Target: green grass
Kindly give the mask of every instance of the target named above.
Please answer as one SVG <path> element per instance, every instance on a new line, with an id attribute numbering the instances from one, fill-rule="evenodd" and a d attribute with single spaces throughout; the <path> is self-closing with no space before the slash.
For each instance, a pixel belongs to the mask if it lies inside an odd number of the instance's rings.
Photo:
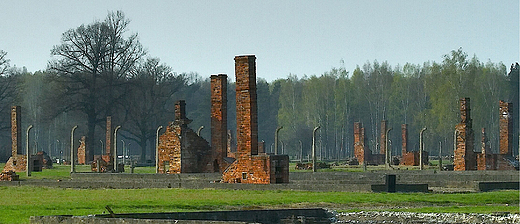
<path id="1" fill-rule="evenodd" d="M 70 179 L 70 165 L 53 164 L 53 168 L 49 169 L 43 169 L 42 172 L 31 172 L 31 176 L 28 178 L 25 172 L 21 173 L 17 173 L 20 177 L 21 180 L 38 179 Z M 134 167 L 134 173 L 155 173 L 155 167 Z M 91 172 L 91 168 L 90 165 L 75 165 L 76 172 Z M 130 174 L 130 166 L 125 166 L 125 172 Z M 0 170 L 2 170 L 6 163 L 0 163 Z"/>
<path id="2" fill-rule="evenodd" d="M 0 223 L 27 223 L 30 216 L 65 215 L 77 215 L 100 214 L 105 211 L 104 206 L 109 205 L 115 213 L 135 213 L 216 210 L 263 208 L 320 207 L 334 208 L 340 211 L 373 210 L 413 211 L 418 212 L 477 212 L 481 213 L 500 212 L 519 212 L 519 191 L 503 191 L 461 194 L 389 193 L 320 192 L 290 191 L 257 191 L 223 190 L 206 189 L 202 190 L 182 189 L 68 189 L 22 186 L 24 187 L 0 187 L 0 194 L 3 198 L 0 202 Z"/>

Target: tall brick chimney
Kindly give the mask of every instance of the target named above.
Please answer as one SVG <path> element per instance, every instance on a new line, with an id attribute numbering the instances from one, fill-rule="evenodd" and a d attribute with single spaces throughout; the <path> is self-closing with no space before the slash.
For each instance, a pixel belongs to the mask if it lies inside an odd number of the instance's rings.
<path id="1" fill-rule="evenodd" d="M 408 151 L 407 147 L 408 143 L 408 135 L 407 124 L 402 124 L 401 127 L 402 145 L 402 155 L 405 155 Z"/>
<path id="2" fill-rule="evenodd" d="M 215 170 L 215 172 L 222 171 L 226 168 L 224 163 L 223 158 L 227 156 L 227 97 L 227 75 L 223 74 L 217 75 L 211 75 L 211 145 L 213 153 L 213 158 L 216 159 L 220 170 Z"/>
<path id="3" fill-rule="evenodd" d="M 500 130 L 499 135 L 499 154 L 511 155 L 512 151 L 513 145 L 512 139 L 513 141 L 513 107 L 512 103 L 505 102 L 503 101 L 499 101 L 499 109 L 500 113 L 499 118 L 499 126 Z"/>
<path id="4" fill-rule="evenodd" d="M 246 55 L 244 56 L 235 56 L 236 94 L 237 139 L 237 159 L 248 159 L 250 155 L 258 155 L 258 134 L 257 111 L 256 75 L 256 57 L 253 55 Z"/>
<path id="5" fill-rule="evenodd" d="M 21 133 L 22 135 L 21 126 L 21 107 L 19 106 L 12 106 L 11 111 L 11 127 L 12 147 L 12 157 L 16 157 L 18 154 L 22 154 L 22 138 Z"/>
<path id="6" fill-rule="evenodd" d="M 386 155 L 386 134 L 388 121 L 386 120 L 382 120 L 381 123 L 380 144 L 380 154 Z"/>
<path id="7" fill-rule="evenodd" d="M 186 105 L 185 100 L 180 100 L 176 102 L 175 107 L 175 117 L 174 124 L 179 125 L 183 127 L 187 126 L 192 120 L 188 119 L 186 116 Z"/>
<path id="8" fill-rule="evenodd" d="M 365 145 L 365 131 L 360 122 L 355 122 L 354 125 L 354 154 L 360 164 L 367 162 L 368 158 L 367 157 L 368 153 L 367 149 Z"/>
<path id="9" fill-rule="evenodd" d="M 106 150 L 106 154 L 107 156 L 111 156 L 112 150 L 113 140 L 112 142 L 113 137 L 112 130 L 111 116 L 107 116 L 106 119 L 106 140 L 105 144 Z"/>
<path id="10" fill-rule="evenodd" d="M 456 141 L 456 148 L 454 152 L 454 171 L 471 170 L 476 170 L 476 155 L 474 152 L 474 133 L 472 127 L 472 120 L 470 114 L 470 98 L 460 98 L 460 109 L 461 121 L 456 127 L 456 132 L 457 136 Z"/>

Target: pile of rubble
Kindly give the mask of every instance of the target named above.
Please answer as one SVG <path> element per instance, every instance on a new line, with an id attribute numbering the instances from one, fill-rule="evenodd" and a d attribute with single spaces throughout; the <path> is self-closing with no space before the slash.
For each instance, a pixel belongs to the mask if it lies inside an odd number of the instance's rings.
<path id="1" fill-rule="evenodd" d="M 514 223 L 520 223 L 520 214 L 501 213 L 489 214 L 481 214 L 471 213 L 467 214 L 461 213 L 424 213 L 402 212 L 394 212 L 384 211 L 380 212 L 370 211 L 363 211 L 359 212 L 341 213 L 336 214 L 337 223 L 375 224 L 384 223 L 402 223 L 406 224 L 419 223 L 425 224 L 450 223 L 461 223 L 468 224 L 479 223 L 491 224 Z"/>
<path id="2" fill-rule="evenodd" d="M 2 171 L 0 174 L 0 181 L 18 181 L 19 179 L 19 175 L 17 175 L 14 171 L 8 170 L 10 171 Z"/>

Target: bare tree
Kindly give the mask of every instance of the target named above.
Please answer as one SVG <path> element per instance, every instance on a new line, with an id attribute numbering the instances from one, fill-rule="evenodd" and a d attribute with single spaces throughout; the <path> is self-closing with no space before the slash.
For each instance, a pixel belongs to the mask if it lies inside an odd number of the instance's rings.
<path id="1" fill-rule="evenodd" d="M 128 90 L 127 80 L 134 74 L 136 64 L 146 53 L 139 41 L 137 34 L 132 34 L 128 38 L 124 37 L 129 21 L 120 10 L 116 12 L 110 12 L 104 21 L 81 26 L 69 30 L 62 34 L 61 44 L 53 47 L 51 53 L 55 58 L 49 62 L 48 68 L 53 74 L 53 80 L 59 84 L 57 90 L 56 99 L 52 99 L 56 106 L 55 114 L 70 111 L 80 111 L 86 115 L 88 125 L 87 144 L 93 146 L 96 126 L 115 111 L 120 104 L 120 100 L 124 97 Z"/>
<path id="2" fill-rule="evenodd" d="M 186 84 L 187 79 L 182 75 L 175 75 L 170 67 L 164 64 L 160 64 L 160 60 L 156 58 L 151 58 L 146 60 L 143 64 L 138 67 L 136 75 L 130 80 L 131 84 L 131 90 L 125 100 L 126 122 L 127 125 L 125 129 L 131 135 L 125 135 L 127 138 L 137 142 L 141 148 L 141 161 L 144 161 L 146 157 L 147 145 L 150 139 L 154 139 L 156 132 L 156 128 L 160 125 L 166 123 L 172 119 L 173 111 L 173 103 L 172 96 Z M 153 157 L 154 153 L 149 154 Z"/>

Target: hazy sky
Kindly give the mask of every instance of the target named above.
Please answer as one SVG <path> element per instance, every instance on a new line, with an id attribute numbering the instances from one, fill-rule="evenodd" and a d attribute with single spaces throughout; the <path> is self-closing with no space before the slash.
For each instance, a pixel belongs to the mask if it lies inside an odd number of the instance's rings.
<path id="1" fill-rule="evenodd" d="M 508 68 L 511 63 L 519 61 L 519 0 L 483 1 L 477 0 L 467 1 L 439 0 L 351 1 L 347 0 L 313 1 L 222 1 L 213 0 L 193 1 L 149 1 L 127 0 L 121 1 L 93 0 L 85 1 L 65 0 L 61 1 L 53 0 L 47 1 L 1 0 L 0 5 L 0 49 L 6 51 L 11 65 L 24 66 L 31 72 L 45 69 L 53 46 L 60 44 L 61 34 L 67 30 L 105 18 L 108 11 L 122 10 L 130 21 L 129 33 L 138 33 L 142 44 L 148 51 L 150 56 L 159 58 L 177 72 L 196 72 L 203 77 L 219 73 L 226 73 L 234 80 L 234 55 L 255 54 L 257 58 L 257 77 L 271 81 L 278 78 L 285 78 L 290 74 L 301 76 L 319 75 L 333 68 L 342 66 L 341 61 L 349 72 L 369 61 L 386 61 L 393 66 L 408 63 L 421 64 L 427 61 L 442 62 L 442 56 L 461 47 L 471 58 L 474 54 L 482 61 L 503 62 Z"/>

